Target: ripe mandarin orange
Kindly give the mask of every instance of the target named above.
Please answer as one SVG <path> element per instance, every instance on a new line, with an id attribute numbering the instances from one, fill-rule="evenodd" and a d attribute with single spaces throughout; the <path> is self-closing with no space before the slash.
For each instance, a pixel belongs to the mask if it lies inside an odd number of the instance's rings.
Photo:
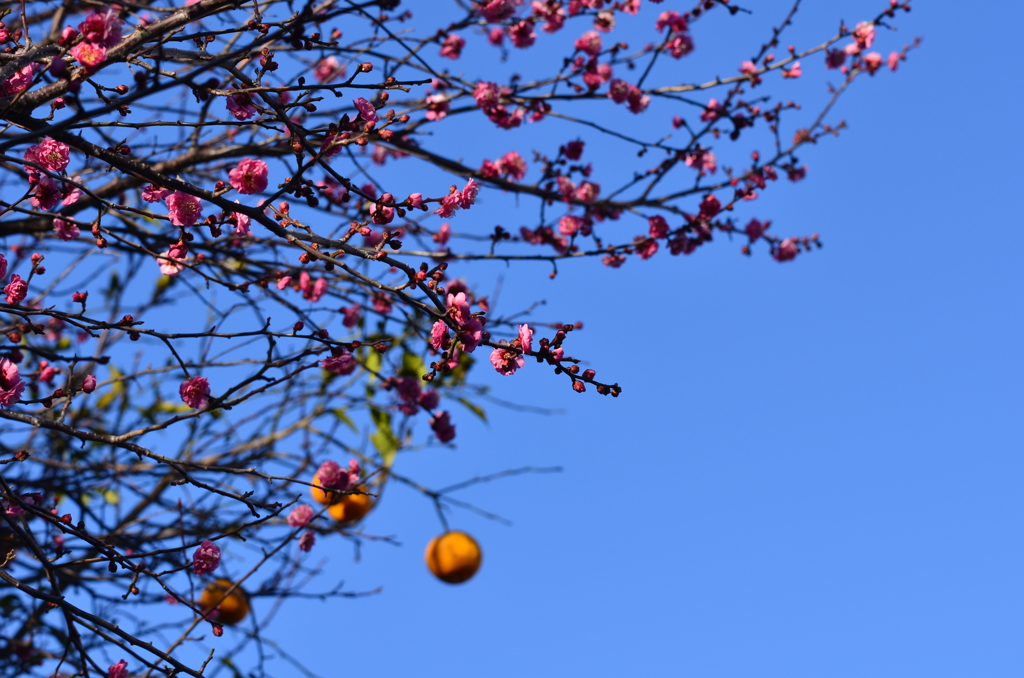
<path id="1" fill-rule="evenodd" d="M 371 509 L 373 505 L 373 499 L 368 494 L 350 494 L 341 496 L 339 501 L 331 505 L 328 510 L 332 517 L 341 523 L 341 527 L 351 527 L 358 523 Z M 368 492 L 366 485 L 361 485 L 357 489 L 362 492 Z"/>
<path id="2" fill-rule="evenodd" d="M 236 587 L 230 594 L 225 595 L 233 583 L 227 579 L 217 579 L 208 584 L 204 590 L 198 603 L 200 608 L 209 619 L 225 625 L 233 625 L 243 620 L 248 614 L 250 610 L 248 597 L 240 587 Z"/>
<path id="3" fill-rule="evenodd" d="M 480 567 L 482 555 L 480 547 L 472 537 L 462 531 L 451 531 L 431 540 L 427 546 L 425 553 L 426 564 L 432 573 L 441 580 L 448 583 L 461 583 L 466 581 L 474 575 Z"/>
<path id="4" fill-rule="evenodd" d="M 329 504 L 338 500 L 339 496 L 340 495 L 322 490 L 316 487 L 310 487 L 312 498 L 320 504 Z M 319 473 L 315 473 L 311 481 L 313 485 L 322 485 L 319 477 Z"/>

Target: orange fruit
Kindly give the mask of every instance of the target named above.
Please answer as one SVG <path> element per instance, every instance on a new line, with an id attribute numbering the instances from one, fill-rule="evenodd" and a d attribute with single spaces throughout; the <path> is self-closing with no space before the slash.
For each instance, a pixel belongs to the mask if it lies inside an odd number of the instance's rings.
<path id="1" fill-rule="evenodd" d="M 481 565 L 482 555 L 480 547 L 472 537 L 462 531 L 451 531 L 431 540 L 427 546 L 425 553 L 426 564 L 432 573 L 441 580 L 448 583 L 462 583 L 473 577 Z"/>
<path id="2" fill-rule="evenodd" d="M 332 517 L 341 523 L 341 527 L 351 527 L 358 523 L 371 509 L 373 505 L 372 497 L 366 494 L 341 495 L 338 501 L 330 506 L 328 510 Z M 366 485 L 362 485 L 357 488 L 362 492 L 368 492 Z"/>
<path id="3" fill-rule="evenodd" d="M 233 583 L 227 579 L 217 579 L 208 584 L 202 594 L 198 604 L 204 615 L 210 620 L 226 625 L 233 625 L 243 620 L 248 614 L 250 610 L 248 597 L 240 587 L 236 587 L 230 594 L 225 595 Z"/>
<path id="4" fill-rule="evenodd" d="M 341 496 L 334 493 L 322 490 L 316 487 L 311 487 L 310 489 L 313 499 L 320 504 L 329 504 L 337 501 Z M 313 485 L 321 485 L 319 473 L 315 473 L 311 481 Z"/>

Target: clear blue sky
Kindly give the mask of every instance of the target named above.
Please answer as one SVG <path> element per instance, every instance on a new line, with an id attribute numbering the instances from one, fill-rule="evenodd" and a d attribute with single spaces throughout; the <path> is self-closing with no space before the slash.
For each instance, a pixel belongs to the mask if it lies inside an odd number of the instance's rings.
<path id="1" fill-rule="evenodd" d="M 484 548 L 484 567 L 473 581 L 455 588 L 433 580 L 422 564 L 423 546 L 441 527 L 425 499 L 394 485 L 367 522 L 367 531 L 399 537 L 402 547 L 368 544 L 357 563 L 347 542 L 323 540 L 309 557 L 325 559 L 323 589 L 344 578 L 350 591 L 383 587 L 383 594 L 357 600 L 288 602 L 274 620 L 273 636 L 322 676 L 358 665 L 380 676 L 897 676 L 1023 676 L 1024 459 L 1021 432 L 1024 314 L 1020 214 L 1021 99 L 1017 73 L 1024 4 L 953 2 L 920 2 L 899 21 L 900 33 L 878 38 L 883 54 L 920 34 L 925 42 L 898 70 L 858 84 L 834 113 L 852 125 L 843 136 L 801 155 L 811 168 L 806 182 L 766 192 L 755 213 L 772 219 L 781 233 L 821 232 L 826 248 L 788 265 L 738 255 L 739 244 L 719 242 L 688 258 L 660 256 L 610 271 L 591 261 L 564 266 L 554 282 L 539 265 L 508 269 L 502 302 L 507 310 L 541 297 L 549 302 L 537 317 L 586 321 L 571 350 L 625 389 L 618 400 L 574 393 L 534 362 L 514 377 L 480 375 L 503 399 L 566 411 L 549 417 L 490 407 L 487 426 L 458 409 L 458 448 L 401 456 L 397 470 L 438 487 L 481 474 L 524 466 L 564 466 L 562 474 L 520 477 L 467 490 L 457 496 L 513 520 L 511 528 L 464 511 L 451 514 L 452 526 L 474 533 Z M 697 24 L 697 52 L 679 67 L 732 73 L 788 3 L 748 2 L 756 15 Z M 883 1 L 807 2 L 793 40 L 802 45 L 877 13 Z M 795 85 L 821 95 L 825 77 L 817 56 Z M 594 155 L 595 166 L 616 159 Z"/>

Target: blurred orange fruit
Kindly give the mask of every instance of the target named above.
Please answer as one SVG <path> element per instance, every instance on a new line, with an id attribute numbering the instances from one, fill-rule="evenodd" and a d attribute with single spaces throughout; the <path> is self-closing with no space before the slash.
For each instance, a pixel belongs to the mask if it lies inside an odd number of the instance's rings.
<path id="1" fill-rule="evenodd" d="M 227 579 L 217 579 L 208 584 L 202 594 L 198 604 L 205 616 L 212 621 L 227 625 L 233 625 L 243 620 L 248 614 L 250 610 L 248 597 L 240 587 L 236 587 L 230 594 L 225 595 L 234 583 Z"/>
<path id="2" fill-rule="evenodd" d="M 425 553 L 426 564 L 432 573 L 441 580 L 448 583 L 462 583 L 473 577 L 481 565 L 482 555 L 480 547 L 472 537 L 462 531 L 451 531 L 431 540 L 427 546 Z"/>
<path id="3" fill-rule="evenodd" d="M 351 527 L 358 523 L 373 507 L 373 499 L 367 494 L 342 494 L 336 503 L 331 504 L 328 510 L 332 517 L 341 523 L 341 527 Z M 362 485 L 357 488 L 362 492 L 368 492 L 366 485 Z"/>

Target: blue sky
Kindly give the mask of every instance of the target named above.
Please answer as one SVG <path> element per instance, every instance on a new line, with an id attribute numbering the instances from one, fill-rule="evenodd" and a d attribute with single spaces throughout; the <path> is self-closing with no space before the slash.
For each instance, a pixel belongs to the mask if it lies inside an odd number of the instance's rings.
<path id="1" fill-rule="evenodd" d="M 805 182 L 768 191 L 750 215 L 771 218 L 780 234 L 820 232 L 826 247 L 787 265 L 739 255 L 739 243 L 717 242 L 688 258 L 661 256 L 611 271 L 590 260 L 563 267 L 553 282 L 543 266 L 520 265 L 503 272 L 505 311 L 544 298 L 540 319 L 583 320 L 586 330 L 572 336 L 572 352 L 625 389 L 619 399 L 577 394 L 533 362 L 515 376 L 479 375 L 503 399 L 563 412 L 544 416 L 489 406 L 489 424 L 457 409 L 458 447 L 402 455 L 396 469 L 435 488 L 506 468 L 562 466 L 563 473 L 519 477 L 474 487 L 456 496 L 512 520 L 511 527 L 460 510 L 449 515 L 452 526 L 473 533 L 484 548 L 484 565 L 475 580 L 457 587 L 435 582 L 423 565 L 423 547 L 441 528 L 429 503 L 394 483 L 365 525 L 374 534 L 395 535 L 403 545 L 368 544 L 356 563 L 349 543 L 324 540 L 310 556 L 324 559 L 322 590 L 343 578 L 351 591 L 383 588 L 382 594 L 357 600 L 287 602 L 274 619 L 274 637 L 322 676 L 357 661 L 382 676 L 652 675 L 723 676 L 1017 676 L 1024 672 L 1022 558 L 1022 329 L 1019 194 L 1019 87 L 1012 72 L 1024 10 L 1018 3 L 952 3 L 919 3 L 899 21 L 900 33 L 880 37 L 883 54 L 920 34 L 925 41 L 896 72 L 858 83 L 835 112 L 851 129 L 801 156 L 811 169 Z M 784 3 L 752 2 L 753 15 L 697 25 L 692 67 L 727 73 L 744 60 Z M 830 33 L 842 17 L 852 26 L 885 3 L 807 3 L 792 40 L 800 46 Z M 814 62 L 796 86 L 821 96 L 826 74 Z M 594 166 L 617 162 L 594 146 Z M 492 280 L 497 271 L 478 266 L 479 280 Z"/>

